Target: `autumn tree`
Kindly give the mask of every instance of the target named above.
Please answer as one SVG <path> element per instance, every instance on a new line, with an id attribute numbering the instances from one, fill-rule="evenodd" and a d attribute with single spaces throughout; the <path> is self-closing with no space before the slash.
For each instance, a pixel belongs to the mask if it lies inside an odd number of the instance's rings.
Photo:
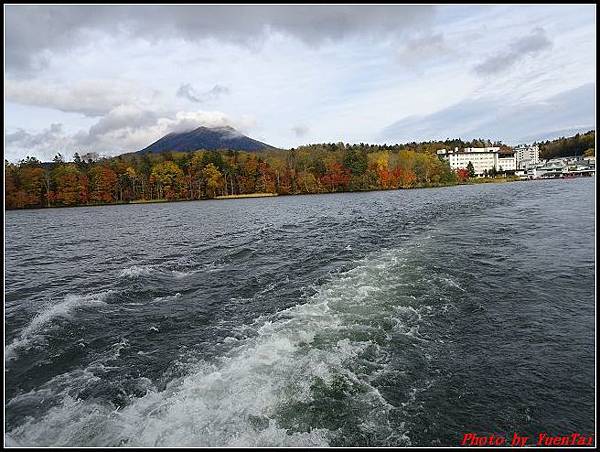
<path id="1" fill-rule="evenodd" d="M 81 204 L 88 202 L 88 180 L 86 176 L 82 174 L 74 163 L 63 164 L 58 159 L 55 166 L 52 171 L 52 179 L 54 188 L 49 197 L 51 202 L 56 203 L 60 205 L 69 206 Z"/>
<path id="2" fill-rule="evenodd" d="M 26 206 L 42 207 L 45 197 L 46 186 L 44 180 L 45 170 L 38 166 L 26 166 L 20 168 L 20 176 L 21 188 L 24 193 Z"/>
<path id="3" fill-rule="evenodd" d="M 340 163 L 336 162 L 332 162 L 327 165 L 327 171 L 325 175 L 321 178 L 323 184 L 332 192 L 338 191 L 342 191 L 347 188 L 350 181 L 350 171 L 346 168 Z"/>
<path id="4" fill-rule="evenodd" d="M 210 198 L 214 198 L 218 189 L 220 188 L 222 180 L 222 174 L 213 163 L 208 163 L 202 170 L 202 178 L 204 182 L 205 188 L 206 196 Z"/>
<path id="5" fill-rule="evenodd" d="M 451 170 L 448 162 L 436 156 L 438 149 L 492 144 L 489 140 L 477 139 L 467 143 L 459 138 L 433 141 L 396 144 L 370 144 L 318 143 L 285 150 L 271 149 L 256 153 L 228 150 L 217 151 L 199 150 L 191 153 L 173 151 L 161 153 L 129 154 L 111 158 L 100 158 L 96 152 L 75 153 L 72 163 L 66 163 L 61 153 L 50 162 L 42 163 L 33 158 L 27 158 L 16 164 L 5 162 L 5 202 L 7 208 L 43 207 L 151 199 L 198 199 L 226 194 L 247 194 L 257 192 L 289 194 L 408 188 L 454 184 L 475 176 L 474 168 L 456 172 Z M 545 148 L 551 153 L 561 153 L 573 149 L 592 155 L 594 131 L 580 136 L 548 143 Z M 499 142 L 493 142 L 495 146 L 507 147 Z"/>
<path id="6" fill-rule="evenodd" d="M 5 192 L 5 205 L 7 209 L 22 208 L 26 206 L 22 200 L 22 195 L 19 193 L 18 166 L 5 160 L 4 174 Z"/>
<path id="7" fill-rule="evenodd" d="M 117 197 L 118 181 L 118 176 L 112 169 L 105 165 L 94 166 L 89 172 L 90 184 L 90 201 L 97 203 L 110 203 L 115 201 Z"/>
<path id="8" fill-rule="evenodd" d="M 457 177 L 460 182 L 464 182 L 467 181 L 470 176 L 469 172 L 468 170 L 463 168 L 464 169 L 459 169 L 456 171 Z"/>
<path id="9" fill-rule="evenodd" d="M 159 199 L 176 199 L 179 195 L 178 190 L 184 182 L 183 177 L 183 171 L 172 161 L 164 161 L 153 166 L 150 178 L 150 182 L 156 186 Z"/>
<path id="10" fill-rule="evenodd" d="M 128 166 L 125 170 L 123 176 L 126 182 L 125 183 L 127 187 L 131 189 L 130 196 L 127 198 L 134 199 L 138 199 L 140 190 L 139 177 L 137 171 L 132 166 Z"/>

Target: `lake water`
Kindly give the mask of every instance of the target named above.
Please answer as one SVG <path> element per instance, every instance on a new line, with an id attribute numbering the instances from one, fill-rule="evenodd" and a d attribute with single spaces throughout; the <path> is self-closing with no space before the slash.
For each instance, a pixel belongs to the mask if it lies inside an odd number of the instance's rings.
<path id="1" fill-rule="evenodd" d="M 590 434 L 594 432 L 595 240 L 595 178 L 465 186 L 434 189 L 6 212 L 5 326 L 6 428 L 9 444 L 87 446 L 261 446 L 398 446 L 457 445 L 463 433 Z"/>

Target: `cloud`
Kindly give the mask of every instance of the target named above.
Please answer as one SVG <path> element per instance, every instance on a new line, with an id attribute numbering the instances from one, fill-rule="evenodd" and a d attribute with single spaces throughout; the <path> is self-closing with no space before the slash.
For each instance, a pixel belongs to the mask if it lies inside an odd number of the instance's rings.
<path id="1" fill-rule="evenodd" d="M 9 72 L 25 71 L 40 67 L 55 53 L 91 42 L 93 37 L 98 38 L 98 33 L 111 36 L 120 34 L 153 42 L 169 37 L 193 41 L 210 38 L 246 45 L 259 42 L 272 33 L 284 33 L 311 45 L 319 45 L 324 42 L 343 39 L 350 36 L 377 37 L 400 34 L 409 29 L 420 29 L 432 20 L 436 8 L 425 5 L 161 5 L 76 5 L 7 5 L 5 9 L 6 41 L 6 67 Z"/>
<path id="2" fill-rule="evenodd" d="M 152 111 L 144 110 L 138 107 L 130 105 L 122 105 L 112 110 L 89 129 L 87 135 L 79 134 L 79 142 L 86 145 L 94 145 L 100 137 L 114 135 L 116 131 L 119 136 L 122 136 L 124 131 L 129 135 L 137 131 L 153 125 L 157 123 L 159 116 L 156 112 Z"/>
<path id="3" fill-rule="evenodd" d="M 7 101 L 25 105 L 52 108 L 65 112 L 74 112 L 93 117 L 104 115 L 119 105 L 135 102 L 141 100 L 143 93 L 139 86 L 131 82 L 115 80 L 86 80 L 80 81 L 70 86 L 55 85 L 40 81 L 31 81 L 13 80 L 7 79 L 5 85 L 5 97 Z"/>
<path id="4" fill-rule="evenodd" d="M 199 92 L 188 83 L 180 85 L 178 89 L 176 95 L 179 97 L 185 98 L 193 102 L 197 103 L 201 103 L 212 100 L 215 100 L 222 96 L 230 93 L 230 89 L 228 87 L 217 84 L 211 89 L 205 92 Z"/>
<path id="5" fill-rule="evenodd" d="M 504 51 L 489 57 L 474 67 L 475 73 L 479 75 L 487 75 L 505 71 L 527 56 L 535 55 L 543 51 L 552 47 L 552 41 L 548 38 L 544 29 L 538 27 L 530 34 L 512 41 L 508 48 Z"/>
<path id="6" fill-rule="evenodd" d="M 402 63 L 408 66 L 417 66 L 421 64 L 429 63 L 428 60 L 446 55 L 450 53 L 450 49 L 446 44 L 442 33 L 437 33 L 433 34 L 426 34 L 407 39 L 404 44 L 400 49 L 398 53 L 398 60 Z"/>
<path id="7" fill-rule="evenodd" d="M 588 83 L 573 89 L 562 92 L 543 101 L 535 101 L 513 105 L 497 99 L 478 99 L 466 100 L 432 114 L 418 117 L 414 116 L 403 119 L 385 128 L 380 135 L 381 140 L 402 142 L 460 137 L 464 139 L 485 138 L 513 143 L 533 140 L 553 133 L 553 131 L 569 129 L 593 129 L 595 122 L 595 83 Z"/>
<path id="8" fill-rule="evenodd" d="M 291 130 L 294 132 L 295 136 L 300 138 L 305 136 L 308 134 L 309 130 L 308 126 L 298 125 L 294 127 L 293 126 Z"/>
<path id="9" fill-rule="evenodd" d="M 62 124 L 54 123 L 47 129 L 40 133 L 34 134 L 29 133 L 22 129 L 20 129 L 12 133 L 6 134 L 6 144 L 10 145 L 16 143 L 20 143 L 24 145 L 34 147 L 58 136 L 62 135 L 62 131 L 63 127 Z"/>
<path id="10" fill-rule="evenodd" d="M 255 123 L 254 119 L 249 117 L 233 118 L 219 111 L 186 111 L 158 113 L 131 105 L 122 105 L 115 108 L 99 120 L 87 130 L 82 130 L 70 135 L 65 134 L 61 124 L 54 124 L 48 129 L 38 132 L 30 132 L 20 129 L 6 135 L 7 156 L 14 161 L 29 155 L 49 161 L 58 151 L 68 158 L 76 152 L 80 153 L 93 152 L 108 156 L 137 151 L 144 148 L 168 133 L 189 131 L 200 126 L 213 127 L 231 127 L 242 130 L 253 127 Z M 231 128 L 230 133 L 232 137 L 240 133 Z"/>
<path id="11" fill-rule="evenodd" d="M 59 152 L 64 154 L 66 150 L 72 149 L 75 144 L 74 140 L 64 134 L 63 125 L 59 123 L 52 123 L 50 127 L 39 132 L 30 132 L 20 129 L 5 135 L 5 140 L 7 151 L 7 157 L 17 160 L 30 156 L 36 156 L 44 160 L 50 160 Z"/>
<path id="12" fill-rule="evenodd" d="M 494 114 L 504 119 L 504 109 L 516 112 L 519 103 L 530 106 L 559 92 L 595 80 L 595 28 L 591 6 L 566 7 L 528 6 L 526 21 L 521 8 L 493 6 L 447 6 L 269 5 L 125 5 L 33 6 L 7 5 L 5 27 L 5 108 L 7 133 L 21 130 L 35 136 L 54 123 L 63 123 L 63 134 L 89 147 L 98 146 L 114 154 L 144 147 L 172 125 L 175 129 L 187 121 L 177 119 L 177 112 L 221 110 L 242 133 L 281 147 L 294 147 L 310 139 L 320 141 L 372 141 L 384 126 L 411 115 L 421 115 L 404 135 L 413 138 L 422 118 L 434 120 L 433 114 L 455 103 L 455 123 L 441 117 L 437 131 L 423 125 L 423 135 L 470 132 L 489 122 Z M 509 59 L 509 71 L 488 77 L 478 77 L 473 67 L 502 56 Z M 250 131 L 239 128 L 244 114 L 254 115 L 247 124 Z M 578 123 L 565 116 L 559 130 Z M 538 50 L 546 40 L 552 41 L 552 51 Z M 510 52 L 527 55 L 514 63 Z M 181 128 L 196 125 L 193 119 Z"/>
<path id="13" fill-rule="evenodd" d="M 182 132 L 191 130 L 200 126 L 213 127 L 219 127 L 232 126 L 233 121 L 224 113 L 216 111 L 196 111 L 194 112 L 177 112 L 174 118 L 161 118 L 156 122 L 167 132 Z"/>
<path id="14" fill-rule="evenodd" d="M 228 94 L 230 93 L 230 89 L 228 87 L 219 85 L 217 84 L 210 90 L 206 93 L 207 96 L 214 97 L 214 98 L 218 97 L 222 95 Z"/>

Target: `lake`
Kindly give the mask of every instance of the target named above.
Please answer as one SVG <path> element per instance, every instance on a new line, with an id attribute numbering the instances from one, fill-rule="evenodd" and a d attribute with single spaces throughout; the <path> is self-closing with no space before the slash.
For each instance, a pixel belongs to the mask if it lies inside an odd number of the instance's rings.
<path id="1" fill-rule="evenodd" d="M 402 446 L 457 445 L 465 432 L 508 434 L 590 434 L 594 432 L 595 242 L 595 178 L 586 178 L 377 192 L 5 212 L 5 399 L 7 440 L 12 444 L 51 446 Z"/>

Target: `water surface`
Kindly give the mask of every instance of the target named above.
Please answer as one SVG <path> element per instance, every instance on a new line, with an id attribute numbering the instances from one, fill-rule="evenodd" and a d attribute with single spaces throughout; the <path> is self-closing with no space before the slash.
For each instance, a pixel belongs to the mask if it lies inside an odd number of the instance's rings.
<path id="1" fill-rule="evenodd" d="M 6 429 L 12 444 L 86 446 L 245 446 L 264 445 L 399 446 L 456 445 L 463 432 L 551 434 L 593 433 L 594 425 L 595 178 L 494 184 L 416 190 L 7 212 L 5 229 Z"/>

